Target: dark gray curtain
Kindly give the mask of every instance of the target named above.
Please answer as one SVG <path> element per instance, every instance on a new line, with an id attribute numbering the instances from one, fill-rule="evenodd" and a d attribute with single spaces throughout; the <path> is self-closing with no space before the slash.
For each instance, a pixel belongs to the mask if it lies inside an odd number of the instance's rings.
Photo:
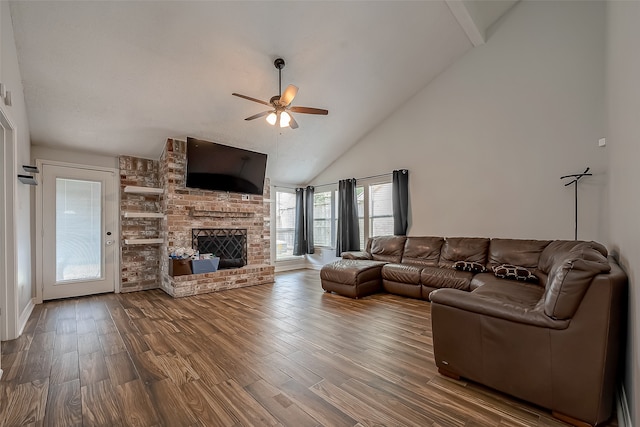
<path id="1" fill-rule="evenodd" d="M 306 253 L 305 227 L 304 214 L 304 205 L 303 200 L 304 192 L 304 188 L 296 188 L 296 203 L 295 212 L 294 235 L 294 242 L 293 255 L 302 255 Z"/>
<path id="2" fill-rule="evenodd" d="M 304 194 L 305 204 L 305 213 L 304 211 L 305 219 L 305 231 L 306 249 L 306 253 L 310 254 L 314 254 L 314 237 L 313 233 L 314 219 L 314 187 L 308 185 L 305 190 L 305 196 Z"/>
<path id="3" fill-rule="evenodd" d="M 342 252 L 349 251 L 360 251 L 359 230 L 356 188 L 356 178 L 344 180 L 338 181 L 338 219 L 336 249 L 336 256 L 340 257 Z"/>
<path id="4" fill-rule="evenodd" d="M 301 188 L 296 188 L 296 204 L 295 213 L 294 236 L 294 242 L 293 255 L 301 255 L 314 253 L 313 224 L 313 214 L 314 192 L 314 188 L 308 185 L 305 189 Z"/>
<path id="5" fill-rule="evenodd" d="M 401 170 L 393 170 L 392 193 L 393 214 L 394 222 L 394 235 L 406 235 L 408 224 L 408 170 L 405 169 Z"/>

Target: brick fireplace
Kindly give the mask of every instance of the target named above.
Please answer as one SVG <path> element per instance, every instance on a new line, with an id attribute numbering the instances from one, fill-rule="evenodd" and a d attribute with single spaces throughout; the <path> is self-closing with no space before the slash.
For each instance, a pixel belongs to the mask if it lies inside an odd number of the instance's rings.
<path id="1" fill-rule="evenodd" d="M 163 240 L 156 250 L 158 255 L 153 261 L 157 267 L 158 274 L 156 283 L 167 293 L 175 297 L 194 295 L 247 286 L 274 282 L 274 266 L 270 265 L 270 207 L 268 201 L 270 196 L 269 183 L 265 180 L 264 195 L 245 195 L 233 193 L 185 188 L 186 142 L 169 138 L 157 166 L 157 187 L 164 189 L 158 201 L 160 211 L 165 214 L 165 219 L 158 221 L 157 236 Z M 229 229 L 232 236 L 241 233 L 236 230 L 243 230 L 246 235 L 243 245 L 246 245 L 245 254 L 245 265 L 235 268 L 225 268 L 213 273 L 196 274 L 172 277 L 168 273 L 168 254 L 171 248 L 182 247 L 194 247 L 194 230 L 218 230 Z M 121 185 L 140 185 L 135 182 L 137 158 L 121 158 Z M 123 246 L 123 279 L 130 273 L 124 253 L 132 252 L 132 248 Z M 127 277 L 127 286 L 123 280 L 122 291 L 140 289 Z M 131 165 L 132 171 L 122 171 L 123 166 Z M 138 250 L 151 250 L 145 245 L 141 245 Z M 148 176 L 144 185 L 150 185 Z M 127 224 L 123 224 L 124 233 Z M 123 184 L 123 177 L 128 180 Z"/>

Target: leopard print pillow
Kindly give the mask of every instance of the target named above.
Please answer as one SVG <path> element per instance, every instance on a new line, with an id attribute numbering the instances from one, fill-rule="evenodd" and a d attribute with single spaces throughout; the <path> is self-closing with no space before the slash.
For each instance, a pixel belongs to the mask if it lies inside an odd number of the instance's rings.
<path id="1" fill-rule="evenodd" d="M 486 267 L 482 264 L 477 262 L 462 261 L 458 261 L 454 263 L 453 268 L 460 271 L 466 271 L 474 273 L 481 273 L 487 271 Z"/>
<path id="2" fill-rule="evenodd" d="M 520 281 L 533 282 L 538 282 L 538 277 L 534 275 L 531 271 L 524 267 L 507 264 L 504 264 L 493 267 L 494 273 L 496 277 Z"/>

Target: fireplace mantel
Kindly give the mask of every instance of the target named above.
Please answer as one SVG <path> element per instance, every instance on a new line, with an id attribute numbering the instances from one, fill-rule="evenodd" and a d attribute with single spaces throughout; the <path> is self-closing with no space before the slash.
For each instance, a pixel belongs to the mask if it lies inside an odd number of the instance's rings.
<path id="1" fill-rule="evenodd" d="M 241 210 L 229 208 L 230 209 L 220 208 L 216 208 L 216 210 L 211 210 L 194 208 L 192 207 L 189 211 L 189 215 L 192 217 L 201 217 L 224 218 L 247 218 L 255 216 L 257 214 L 252 210 Z"/>

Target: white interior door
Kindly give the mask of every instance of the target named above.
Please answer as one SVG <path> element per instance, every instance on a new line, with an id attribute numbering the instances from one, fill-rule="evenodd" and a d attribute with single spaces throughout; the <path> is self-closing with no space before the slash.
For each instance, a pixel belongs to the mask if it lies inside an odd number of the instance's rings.
<path id="1" fill-rule="evenodd" d="M 116 279 L 117 232 L 115 176 L 114 172 L 44 164 L 42 168 L 42 260 L 43 300 L 86 295 L 114 291 Z"/>

